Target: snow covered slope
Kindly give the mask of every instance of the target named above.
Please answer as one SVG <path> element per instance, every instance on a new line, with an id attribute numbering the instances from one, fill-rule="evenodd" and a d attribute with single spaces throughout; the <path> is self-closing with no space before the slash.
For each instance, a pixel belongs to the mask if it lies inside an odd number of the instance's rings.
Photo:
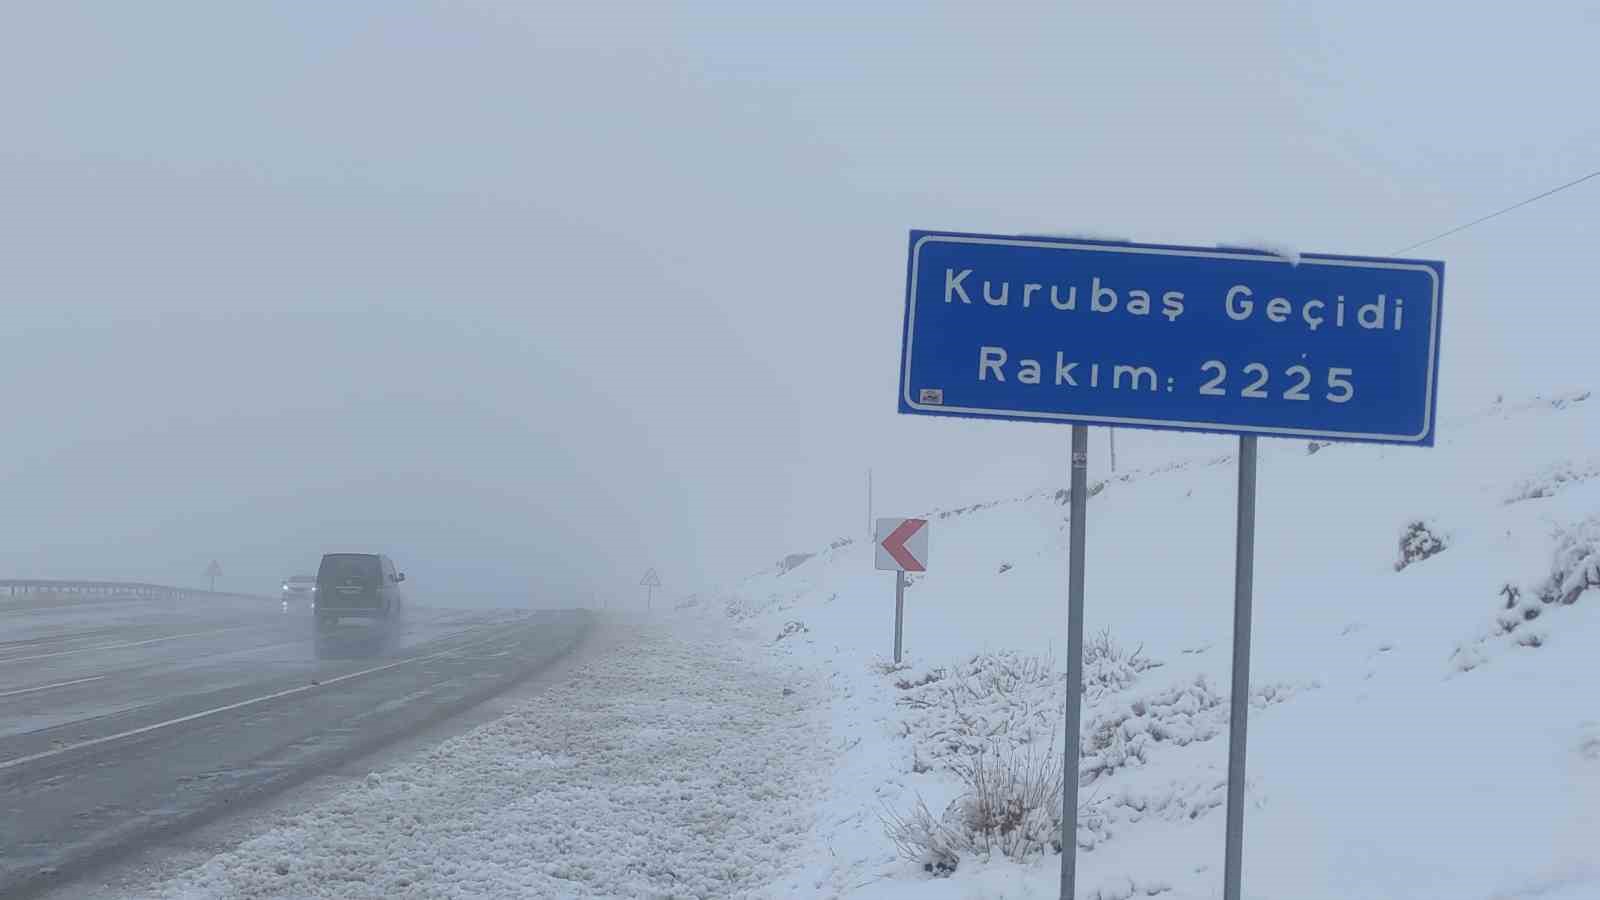
<path id="1" fill-rule="evenodd" d="M 1430 450 L 1261 442 L 1245 894 L 1262 898 L 1600 898 L 1600 589 L 1600 496 L 1600 399 L 1579 391 L 1498 403 L 1470 417 L 1440 423 L 1440 445 Z M 858 540 L 791 557 L 719 597 L 690 597 L 684 607 L 731 617 L 772 637 L 774 651 L 814 662 L 834 686 L 835 778 L 803 870 L 772 887 L 773 896 L 1053 897 L 1058 859 L 1050 852 L 1023 863 L 967 853 L 949 878 L 897 857 L 880 820 L 885 810 L 904 815 L 922 797 L 936 815 L 965 789 L 952 768 L 951 734 L 987 730 L 1005 745 L 1059 746 L 1060 676 L 1026 677 L 1026 656 L 1051 654 L 1064 665 L 1066 497 L 1052 486 L 973 508 L 931 512 L 931 568 L 906 593 L 906 672 L 873 667 L 892 649 L 893 574 L 873 571 L 871 547 Z M 1124 657 L 1086 698 L 1084 774 L 1089 825 L 1080 830 L 1080 897 L 1214 897 L 1220 890 L 1236 474 L 1228 440 L 1199 438 L 1168 460 L 1094 485 L 1088 507 L 1087 633 L 1108 632 Z M 1124 664 L 1135 647 L 1145 667 Z"/>

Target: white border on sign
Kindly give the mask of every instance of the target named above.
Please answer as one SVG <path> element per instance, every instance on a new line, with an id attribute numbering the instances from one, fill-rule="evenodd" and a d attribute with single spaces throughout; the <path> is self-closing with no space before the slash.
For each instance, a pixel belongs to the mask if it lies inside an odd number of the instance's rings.
<path id="1" fill-rule="evenodd" d="M 1321 436 L 1403 442 L 1423 441 L 1432 429 L 1434 388 L 1438 346 L 1440 293 L 1438 273 L 1430 266 L 1414 263 L 1302 258 L 1298 266 L 1322 265 L 1366 269 L 1387 269 L 1426 272 L 1432 284 L 1429 348 L 1423 429 L 1412 435 L 1346 432 L 1338 430 L 1239 425 L 1220 422 L 1193 422 L 1170 420 L 919 404 L 911 399 L 911 371 L 917 298 L 917 280 L 920 273 L 920 249 L 930 241 L 963 244 L 974 244 L 1237 260 L 1251 262 L 1290 264 L 1273 258 L 1256 258 L 1228 252 L 984 237 L 928 234 L 918 240 L 912 251 L 901 400 L 913 409 L 920 411 L 1015 417 L 1013 418 L 1183 428 L 1231 433 L 1256 433 L 1272 435 Z"/>

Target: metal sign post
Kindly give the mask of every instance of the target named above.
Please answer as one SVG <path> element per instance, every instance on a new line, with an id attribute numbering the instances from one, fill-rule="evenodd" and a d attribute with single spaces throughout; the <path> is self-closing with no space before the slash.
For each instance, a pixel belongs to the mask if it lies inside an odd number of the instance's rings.
<path id="1" fill-rule="evenodd" d="M 1257 459 L 1257 437 L 1247 434 L 1239 439 L 1235 589 L 1229 746 L 1224 883 L 1224 900 L 1239 900 L 1242 880 L 1242 853 L 1247 724 L 1249 705 L 1249 680 L 1253 582 Z"/>
<path id="2" fill-rule="evenodd" d="M 898 405 L 901 414 L 1050 422 L 1073 425 L 1068 593 L 1068 687 L 1062 829 L 1061 897 L 1073 898 L 1081 717 L 1087 425 L 1228 433 L 1240 435 L 1233 667 L 1230 730 L 1225 899 L 1240 896 L 1253 566 L 1257 439 L 1266 436 L 1428 447 L 1434 443 L 1445 264 L 1439 261 L 1305 254 L 1291 259 L 1260 250 L 912 230 L 910 238 Z"/>
<path id="3" fill-rule="evenodd" d="M 895 623 L 893 653 L 893 659 L 896 664 L 901 663 L 904 605 L 904 594 L 906 582 L 904 571 L 896 570 Z"/>
<path id="4" fill-rule="evenodd" d="M 896 583 L 894 642 L 894 662 L 899 663 L 902 657 L 902 641 L 904 610 L 904 593 L 907 585 L 905 571 L 925 572 L 928 556 L 928 520 L 911 518 L 883 518 L 875 521 L 875 569 L 896 571 Z"/>
<path id="5" fill-rule="evenodd" d="M 873 537 L 873 530 L 875 522 L 873 508 L 873 479 L 872 470 L 869 466 L 867 470 L 866 486 L 867 502 L 868 526 L 868 538 Z"/>
<path id="6" fill-rule="evenodd" d="M 1085 425 L 1073 425 L 1071 437 L 1070 507 L 1069 535 L 1067 692 L 1063 743 L 1064 747 L 1061 882 L 1061 897 L 1070 899 L 1074 896 L 1078 808 L 1083 652 L 1084 586 L 1085 579 L 1088 431 Z"/>

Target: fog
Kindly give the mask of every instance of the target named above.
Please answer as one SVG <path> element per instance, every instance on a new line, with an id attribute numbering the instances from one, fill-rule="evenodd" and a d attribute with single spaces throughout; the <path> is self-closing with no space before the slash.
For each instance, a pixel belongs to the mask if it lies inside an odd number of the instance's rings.
<path id="1" fill-rule="evenodd" d="M 1308 251 L 1385 254 L 1595 169 L 1593 10 L 1581 4 L 1404 10 L 1374 3 L 1165 7 L 1072 4 L 796 5 L 429 3 L 87 5 L 63 2 L 12 11 L 0 43 L 0 198 L 0 381 L 6 388 L 0 576 L 128 578 L 195 585 L 215 558 L 222 588 L 266 591 L 328 550 L 386 551 L 437 602 L 639 603 L 639 575 L 654 565 L 672 594 L 703 589 L 865 526 L 864 472 L 873 468 L 879 514 L 908 513 L 1065 479 L 1064 429 L 899 418 L 894 405 L 908 228 L 1009 232 L 1092 231 L 1181 244 L 1269 239 Z M 1447 261 L 1440 426 L 1494 398 L 1581 386 L 1593 374 L 1590 258 L 1598 180 L 1414 252 Z M 1219 440 L 1122 432 L 1118 451 L 1152 456 Z"/>

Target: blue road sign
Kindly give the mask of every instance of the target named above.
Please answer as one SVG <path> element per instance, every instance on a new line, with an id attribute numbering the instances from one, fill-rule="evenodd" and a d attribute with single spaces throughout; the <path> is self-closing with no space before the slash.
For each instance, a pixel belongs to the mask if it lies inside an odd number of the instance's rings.
<path id="1" fill-rule="evenodd" d="M 1288 259 L 1259 251 L 938 232 L 911 232 L 899 402 L 901 413 L 1203 431 L 1429 446 L 1433 445 L 1444 267 L 1442 262 L 1319 255 Z"/>

